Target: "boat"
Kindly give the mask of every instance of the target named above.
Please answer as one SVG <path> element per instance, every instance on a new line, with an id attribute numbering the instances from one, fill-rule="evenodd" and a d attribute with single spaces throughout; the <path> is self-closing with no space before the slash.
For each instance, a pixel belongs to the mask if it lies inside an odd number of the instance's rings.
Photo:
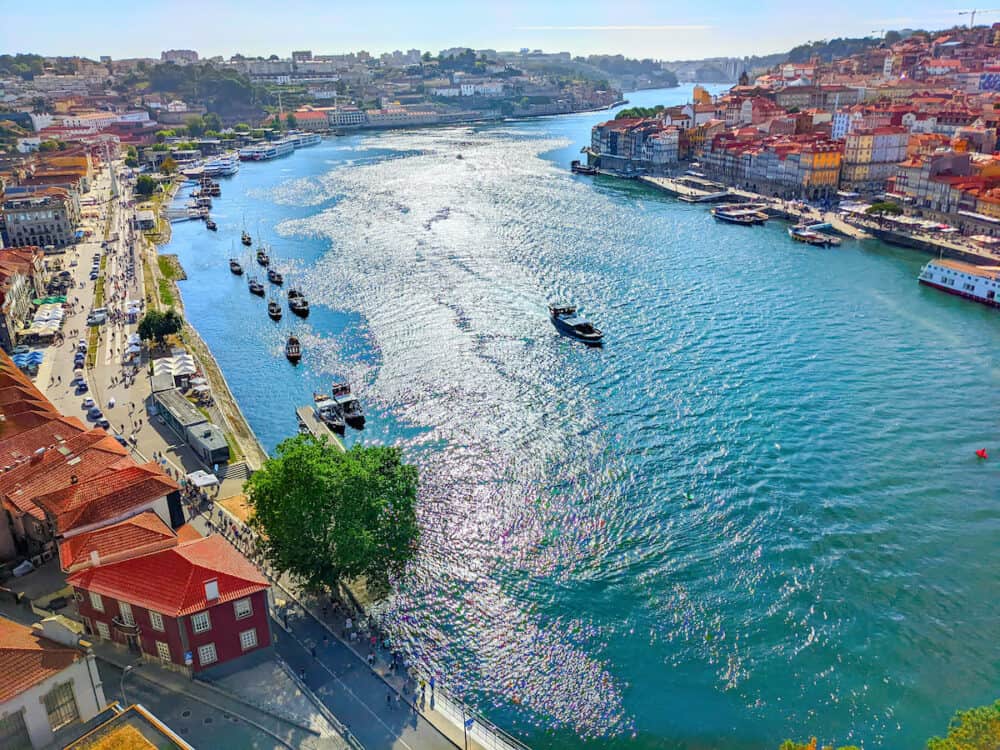
<path id="1" fill-rule="evenodd" d="M 821 246 L 823 247 L 840 245 L 840 239 L 813 230 L 803 225 L 799 225 L 788 228 L 788 234 L 793 240 L 816 246 Z"/>
<path id="2" fill-rule="evenodd" d="M 365 419 L 360 402 L 351 392 L 351 388 L 349 384 L 345 382 L 332 384 L 331 398 L 338 404 L 342 412 L 344 420 L 347 424 L 356 429 L 362 429 L 365 424 Z"/>
<path id="3" fill-rule="evenodd" d="M 603 333 L 584 318 L 577 314 L 576 307 L 568 305 L 550 304 L 549 309 L 551 319 L 557 330 L 566 335 L 592 345 L 600 345 L 603 340 Z"/>
<path id="4" fill-rule="evenodd" d="M 283 283 L 283 275 L 279 272 L 272 268 L 268 268 L 267 274 L 267 278 L 270 283 L 281 286 Z"/>
<path id="5" fill-rule="evenodd" d="M 195 198 L 195 207 L 199 207 L 212 208 L 212 202 L 211 198 L 206 195 L 200 195 Z"/>
<path id="6" fill-rule="evenodd" d="M 268 316 L 274 321 L 280 321 L 283 315 L 281 307 L 276 301 L 272 300 L 268 302 L 267 308 Z"/>
<path id="7" fill-rule="evenodd" d="M 290 301 L 299 298 L 304 298 L 303 293 L 295 287 L 290 287 L 287 293 L 287 296 Z"/>
<path id="8" fill-rule="evenodd" d="M 259 248 L 256 254 L 256 260 L 258 264 L 265 267 L 269 265 L 270 259 L 264 248 Z"/>
<path id="9" fill-rule="evenodd" d="M 570 166 L 571 170 L 573 173 L 585 175 L 598 175 L 598 169 L 588 164 L 584 164 L 579 160 L 572 160 Z"/>
<path id="10" fill-rule="evenodd" d="M 236 258 L 231 258 L 229 261 L 229 267 L 231 272 L 236 275 L 243 275 L 243 270 L 242 266 Z"/>
<path id="11" fill-rule="evenodd" d="M 300 296 L 289 300 L 289 308 L 293 314 L 294 314 L 304 318 L 309 316 L 310 310 L 309 301 L 305 298 Z"/>
<path id="12" fill-rule="evenodd" d="M 302 354 L 300 342 L 298 338 L 291 334 L 286 341 L 285 350 L 285 355 L 289 362 L 293 364 L 297 364 L 300 362 Z"/>
<path id="13" fill-rule="evenodd" d="M 230 176 L 236 173 L 239 169 L 239 165 L 237 160 L 231 157 L 224 156 L 207 161 L 204 165 L 203 169 L 206 176 Z"/>
<path id="14" fill-rule="evenodd" d="M 711 209 L 712 215 L 718 220 L 725 222 L 746 226 L 761 225 L 767 221 L 768 215 L 758 210 L 754 209 L 731 207 L 723 207 L 722 206 Z"/>
<path id="15" fill-rule="evenodd" d="M 206 223 L 206 228 L 212 231 L 217 231 L 218 228 L 216 223 L 212 219 L 207 219 L 205 223 Z"/>
<path id="16" fill-rule="evenodd" d="M 339 434 L 343 434 L 345 430 L 345 421 L 342 409 L 338 403 L 327 394 L 313 393 L 314 400 L 313 409 L 316 417 L 330 428 Z"/>
<path id="17" fill-rule="evenodd" d="M 261 297 L 265 296 L 265 289 L 262 283 L 251 276 L 248 281 L 248 286 L 250 293 Z"/>
<path id="18" fill-rule="evenodd" d="M 1000 265 L 984 266 L 961 261 L 941 258 L 929 261 L 921 270 L 918 280 L 920 284 L 930 286 L 939 290 L 993 307 L 1000 307 Z"/>
<path id="19" fill-rule="evenodd" d="M 241 237 L 241 242 L 244 246 L 248 246 L 248 247 L 252 245 L 252 239 L 250 235 L 243 229 Z"/>

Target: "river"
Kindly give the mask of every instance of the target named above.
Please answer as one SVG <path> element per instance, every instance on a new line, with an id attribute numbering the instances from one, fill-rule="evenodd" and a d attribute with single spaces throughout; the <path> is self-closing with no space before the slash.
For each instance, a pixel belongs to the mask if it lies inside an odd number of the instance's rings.
<path id="1" fill-rule="evenodd" d="M 368 427 L 347 441 L 398 442 L 421 470 L 422 550 L 382 612 L 399 646 L 440 674 L 440 681 L 536 748 L 608 747 L 773 749 L 786 736 L 903 749 L 943 731 L 953 710 L 995 700 L 1000 671 L 996 657 L 1000 463 L 976 459 L 975 448 L 997 446 L 1000 325 L 998 312 L 916 284 L 924 256 L 869 240 L 821 250 L 791 242 L 779 221 L 755 229 L 715 224 L 706 208 L 682 203 L 632 182 L 570 175 L 567 169 L 603 112 L 490 125 L 357 134 L 334 138 L 274 162 L 244 164 L 216 200 L 217 234 L 196 223 L 177 224 L 166 252 L 177 252 L 189 278 L 180 285 L 189 318 L 212 349 L 253 429 L 269 450 L 296 431 L 294 409 L 334 380 L 349 379 L 367 407 Z M 313 303 L 309 320 L 268 321 L 264 303 L 227 271 L 244 222 L 272 244 L 277 266 Z M 589 349 L 557 335 L 547 318 L 546 303 L 573 301 L 607 334 L 604 349 Z M 292 368 L 281 355 L 284 336 L 294 329 L 307 349 L 302 366 Z M 681 103 L 687 88 L 632 94 L 635 104 Z"/>

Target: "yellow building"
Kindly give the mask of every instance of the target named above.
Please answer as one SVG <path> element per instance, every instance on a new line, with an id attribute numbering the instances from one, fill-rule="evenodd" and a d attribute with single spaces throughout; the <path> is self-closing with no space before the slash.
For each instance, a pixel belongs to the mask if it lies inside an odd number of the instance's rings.
<path id="1" fill-rule="evenodd" d="M 692 99 L 695 104 L 712 104 L 712 98 L 708 91 L 703 87 L 699 85 L 695 85 L 693 90 Z"/>

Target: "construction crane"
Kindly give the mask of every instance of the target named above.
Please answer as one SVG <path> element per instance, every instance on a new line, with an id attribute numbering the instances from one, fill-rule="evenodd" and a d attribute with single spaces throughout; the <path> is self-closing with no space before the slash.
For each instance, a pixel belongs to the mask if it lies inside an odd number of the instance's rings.
<path id="1" fill-rule="evenodd" d="M 959 11 L 957 15 L 969 15 L 970 17 L 968 28 L 973 28 L 975 24 L 975 18 L 977 13 L 996 13 L 1000 12 L 1000 9 L 971 9 L 973 10 Z"/>

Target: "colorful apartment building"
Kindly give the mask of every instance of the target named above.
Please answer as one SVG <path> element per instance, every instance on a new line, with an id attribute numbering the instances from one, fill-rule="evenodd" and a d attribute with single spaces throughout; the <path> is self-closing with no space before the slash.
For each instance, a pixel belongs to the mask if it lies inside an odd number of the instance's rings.
<path id="1" fill-rule="evenodd" d="M 589 158 L 591 165 L 607 170 L 627 174 L 640 173 L 663 174 L 679 160 L 680 129 L 655 118 L 623 118 L 602 123 L 592 128 Z"/>
<path id="2" fill-rule="evenodd" d="M 895 174 L 897 165 L 905 160 L 910 135 L 904 127 L 885 126 L 869 129 L 856 129 L 847 134 L 844 141 L 844 149 L 840 184 L 842 189 L 871 195 L 875 195 L 884 191 L 889 178 Z"/>

